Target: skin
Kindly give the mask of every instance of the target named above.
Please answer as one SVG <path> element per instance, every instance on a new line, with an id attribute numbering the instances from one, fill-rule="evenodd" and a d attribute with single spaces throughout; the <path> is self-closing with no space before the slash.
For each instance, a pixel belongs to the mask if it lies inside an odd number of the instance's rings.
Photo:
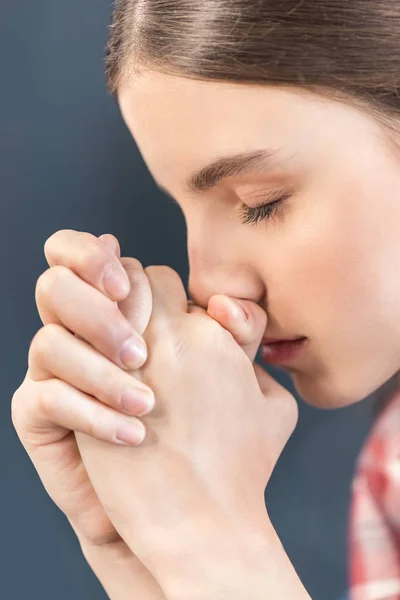
<path id="1" fill-rule="evenodd" d="M 400 163 L 384 137 L 382 127 L 370 115 L 351 106 L 296 89 L 193 80 L 146 70 L 142 76 L 125 83 L 118 94 L 121 113 L 153 177 L 179 204 L 186 219 L 190 270 L 189 290 L 191 299 L 205 309 L 211 296 L 219 294 L 255 301 L 266 311 L 268 317 L 267 336 L 281 338 L 308 337 L 307 351 L 287 369 L 299 394 L 310 404 L 326 408 L 348 405 L 366 397 L 392 377 L 400 369 L 400 238 L 398 228 L 400 217 Z M 190 174 L 221 156 L 268 148 L 280 149 L 279 156 L 283 161 L 271 171 L 226 179 L 215 187 L 200 194 L 186 191 L 185 183 Z M 239 211 L 243 205 L 254 207 L 263 196 L 266 202 L 279 197 L 273 191 L 278 187 L 284 191 L 295 189 L 278 214 L 256 224 L 242 224 Z"/>
<path id="2" fill-rule="evenodd" d="M 167 266 L 152 266 L 145 269 L 152 295 L 151 317 L 144 334 L 150 353 L 148 362 L 135 373 L 154 390 L 157 400 L 155 409 L 144 420 L 147 432 L 146 440 L 137 448 L 119 448 L 81 434 L 76 435 L 81 456 L 101 503 L 123 539 L 155 577 L 169 600 L 185 599 L 190 588 L 193 599 L 247 598 L 250 589 L 252 598 L 276 597 L 275 592 L 283 592 L 283 598 L 309 598 L 284 554 L 265 510 L 264 489 L 274 466 L 295 425 L 297 417 L 296 402 L 290 394 L 262 369 L 256 373 L 253 367 L 254 355 L 266 325 L 260 307 L 253 303 L 253 329 L 247 337 L 247 352 L 199 306 L 187 306 L 187 297 L 179 275 Z M 226 573 L 235 573 L 233 579 Z"/>
<path id="3" fill-rule="evenodd" d="M 111 235 L 101 236 L 102 241 L 89 233 L 62 229 L 45 242 L 45 255 L 50 267 L 38 279 L 35 295 L 39 314 L 44 326 L 37 333 L 31 343 L 28 358 L 29 367 L 23 382 L 12 398 L 12 417 L 15 428 L 49 495 L 66 516 L 78 537 L 84 556 L 111 598 L 126 598 L 126 589 L 144 600 L 165 597 L 156 580 L 119 534 L 110 518 L 110 507 L 119 524 L 123 523 L 127 540 L 140 530 L 140 525 L 132 528 L 120 499 L 133 499 L 166 497 L 165 491 L 173 492 L 174 487 L 151 495 L 139 493 L 140 469 L 146 479 L 147 468 L 140 459 L 136 470 L 125 479 L 121 468 L 124 457 L 109 442 L 115 442 L 115 432 L 120 424 L 129 422 L 134 429 L 139 421 L 130 415 L 141 415 L 143 407 L 137 404 L 129 412 L 120 402 L 127 385 L 143 386 L 140 367 L 146 359 L 137 355 L 126 373 L 120 366 L 120 352 L 126 340 L 134 332 L 137 339 L 148 327 L 154 300 L 148 276 L 154 267 L 143 268 L 139 261 L 131 257 L 120 258 L 119 242 Z M 226 548 L 221 551 L 216 579 L 211 589 L 201 591 L 216 599 L 215 585 L 254 586 L 254 576 L 262 577 L 257 589 L 265 597 L 263 586 L 271 593 L 271 585 L 278 585 L 279 593 L 303 595 L 304 591 L 273 529 L 268 524 L 262 502 L 259 519 L 252 511 L 251 522 L 257 522 L 255 536 L 251 534 L 246 566 L 242 551 L 251 531 L 243 518 L 246 510 L 235 509 L 234 527 L 216 538 L 226 543 L 238 534 L 240 513 L 242 519 L 241 542 L 233 547 L 240 550 L 239 566 L 234 568 L 235 578 L 218 582 L 223 564 L 229 562 Z M 254 364 L 254 374 L 268 402 L 265 407 L 274 414 L 262 429 L 262 441 L 256 444 L 257 460 L 261 446 L 268 440 L 268 460 L 262 460 L 262 469 L 276 460 L 297 416 L 295 399 L 258 365 Z M 235 314 L 224 296 L 215 296 L 209 302 L 208 315 L 230 333 L 229 343 L 237 342 L 252 364 L 266 324 L 266 314 L 253 302 L 236 301 L 239 311 Z M 216 551 L 215 528 L 206 536 L 203 526 L 195 539 L 205 537 L 204 544 L 212 543 L 212 551 L 191 557 L 187 549 L 177 558 L 166 552 L 156 563 L 157 570 L 166 570 L 165 585 L 173 589 L 168 600 L 184 596 L 196 577 L 196 567 L 200 560 L 211 574 L 216 564 L 206 564 Z M 130 285 L 129 293 L 105 285 L 104 275 L 111 264 L 119 267 Z M 174 360 L 172 366 L 162 359 L 163 369 L 157 368 L 157 380 L 165 383 L 167 375 L 177 379 L 174 368 L 181 363 Z M 157 267 L 157 279 L 174 276 L 180 282 L 179 276 L 169 268 Z M 285 588 L 265 571 L 265 565 L 285 576 Z M 107 515 L 88 475 L 93 477 L 107 507 Z M 234 368 L 235 376 L 239 376 L 237 391 L 245 384 L 245 377 Z M 254 556 L 254 544 L 265 549 L 266 555 Z M 180 288 L 172 289 L 171 304 L 174 308 Z M 145 525 L 145 534 L 155 536 L 154 528 Z M 213 386 L 220 399 L 225 397 L 220 386 Z M 254 411 L 247 411 L 246 420 L 252 424 Z M 197 373 L 199 362 L 190 359 L 189 363 Z M 246 384 L 246 405 L 253 395 Z M 214 411 L 201 411 L 205 415 L 218 419 Z M 183 390 L 184 406 L 192 395 Z M 233 396 L 229 395 L 229 410 L 233 411 Z M 129 459 L 128 469 L 133 466 L 135 452 Z M 223 350 L 222 356 L 230 361 L 230 352 Z M 190 419 L 178 420 L 184 429 Z M 151 543 L 150 553 L 153 564 L 155 549 Z M 206 428 L 200 427 L 202 445 Z M 220 400 L 218 410 L 227 413 Z M 274 449 L 272 441 L 279 438 L 278 447 Z M 203 367 L 208 372 L 214 371 L 206 363 Z M 208 393 L 206 400 L 217 406 Z M 180 535 L 179 544 L 185 543 L 185 536 Z M 165 349 L 165 339 L 162 335 L 161 349 Z M 244 461 L 245 449 L 238 454 Z M 153 352 L 156 344 L 153 339 L 150 344 Z M 164 404 L 159 397 L 158 410 Z M 242 427 L 239 438 L 244 443 Z M 177 560 L 177 566 L 171 565 L 171 560 Z M 255 418 L 258 428 L 262 420 Z M 105 453 L 99 461 L 99 451 Z M 243 487 L 253 487 L 253 481 Z M 246 462 L 255 465 L 253 458 Z M 174 444 L 179 437 L 176 430 Z M 248 467 L 241 471 L 249 474 Z"/>

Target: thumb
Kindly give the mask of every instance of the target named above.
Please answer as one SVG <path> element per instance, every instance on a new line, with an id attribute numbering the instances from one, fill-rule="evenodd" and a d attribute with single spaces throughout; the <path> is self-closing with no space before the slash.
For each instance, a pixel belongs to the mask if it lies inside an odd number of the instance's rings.
<path id="1" fill-rule="evenodd" d="M 259 347 L 267 325 L 267 316 L 263 309 L 256 303 L 248 300 L 233 298 L 223 295 L 215 295 L 210 298 L 208 305 L 207 313 L 223 327 L 229 331 L 237 342 L 253 364 Z"/>
<path id="2" fill-rule="evenodd" d="M 267 315 L 259 305 L 251 301 L 233 298 L 222 295 L 215 295 L 210 298 L 207 311 L 209 315 L 216 320 L 231 333 L 253 364 L 254 372 L 258 382 L 260 389 L 266 400 L 265 409 L 268 415 L 269 431 L 269 446 L 274 439 L 281 452 L 296 426 L 298 419 L 298 407 L 295 397 L 260 365 L 254 362 L 257 352 L 267 325 Z"/>

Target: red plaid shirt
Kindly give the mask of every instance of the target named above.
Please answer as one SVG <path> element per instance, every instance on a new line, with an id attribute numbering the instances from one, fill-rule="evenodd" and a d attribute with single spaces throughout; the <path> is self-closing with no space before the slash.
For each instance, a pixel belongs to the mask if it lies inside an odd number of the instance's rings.
<path id="1" fill-rule="evenodd" d="M 400 388 L 394 394 L 377 420 L 360 454 L 353 484 L 353 493 L 350 515 L 350 600 L 400 600 Z"/>

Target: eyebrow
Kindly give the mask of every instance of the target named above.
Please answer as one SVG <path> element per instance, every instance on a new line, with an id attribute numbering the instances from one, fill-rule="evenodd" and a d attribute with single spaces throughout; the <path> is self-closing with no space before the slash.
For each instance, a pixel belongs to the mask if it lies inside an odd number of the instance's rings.
<path id="1" fill-rule="evenodd" d="M 220 157 L 191 175 L 186 182 L 186 191 L 197 194 L 201 194 L 215 187 L 226 179 L 252 173 L 263 173 L 276 167 L 278 163 L 277 155 L 279 154 L 279 150 L 268 150 L 264 149 L 255 151 Z M 172 196 L 164 186 L 160 185 L 157 186 L 175 201 Z"/>

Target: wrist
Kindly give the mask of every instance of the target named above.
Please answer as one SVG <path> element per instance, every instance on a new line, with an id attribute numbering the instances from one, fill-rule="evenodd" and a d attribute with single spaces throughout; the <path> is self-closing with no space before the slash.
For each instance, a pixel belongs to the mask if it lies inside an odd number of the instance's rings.
<path id="1" fill-rule="evenodd" d="M 213 526 L 211 531 L 207 531 L 207 527 L 199 529 L 193 535 L 187 544 L 180 543 L 169 556 L 166 569 L 159 573 L 165 595 L 170 600 L 187 600 L 189 590 L 191 600 L 249 600 L 264 600 L 268 598 L 280 598 L 280 600 L 311 600 L 286 553 L 271 523 L 266 516 L 257 528 L 240 527 L 236 522 L 231 528 Z"/>

